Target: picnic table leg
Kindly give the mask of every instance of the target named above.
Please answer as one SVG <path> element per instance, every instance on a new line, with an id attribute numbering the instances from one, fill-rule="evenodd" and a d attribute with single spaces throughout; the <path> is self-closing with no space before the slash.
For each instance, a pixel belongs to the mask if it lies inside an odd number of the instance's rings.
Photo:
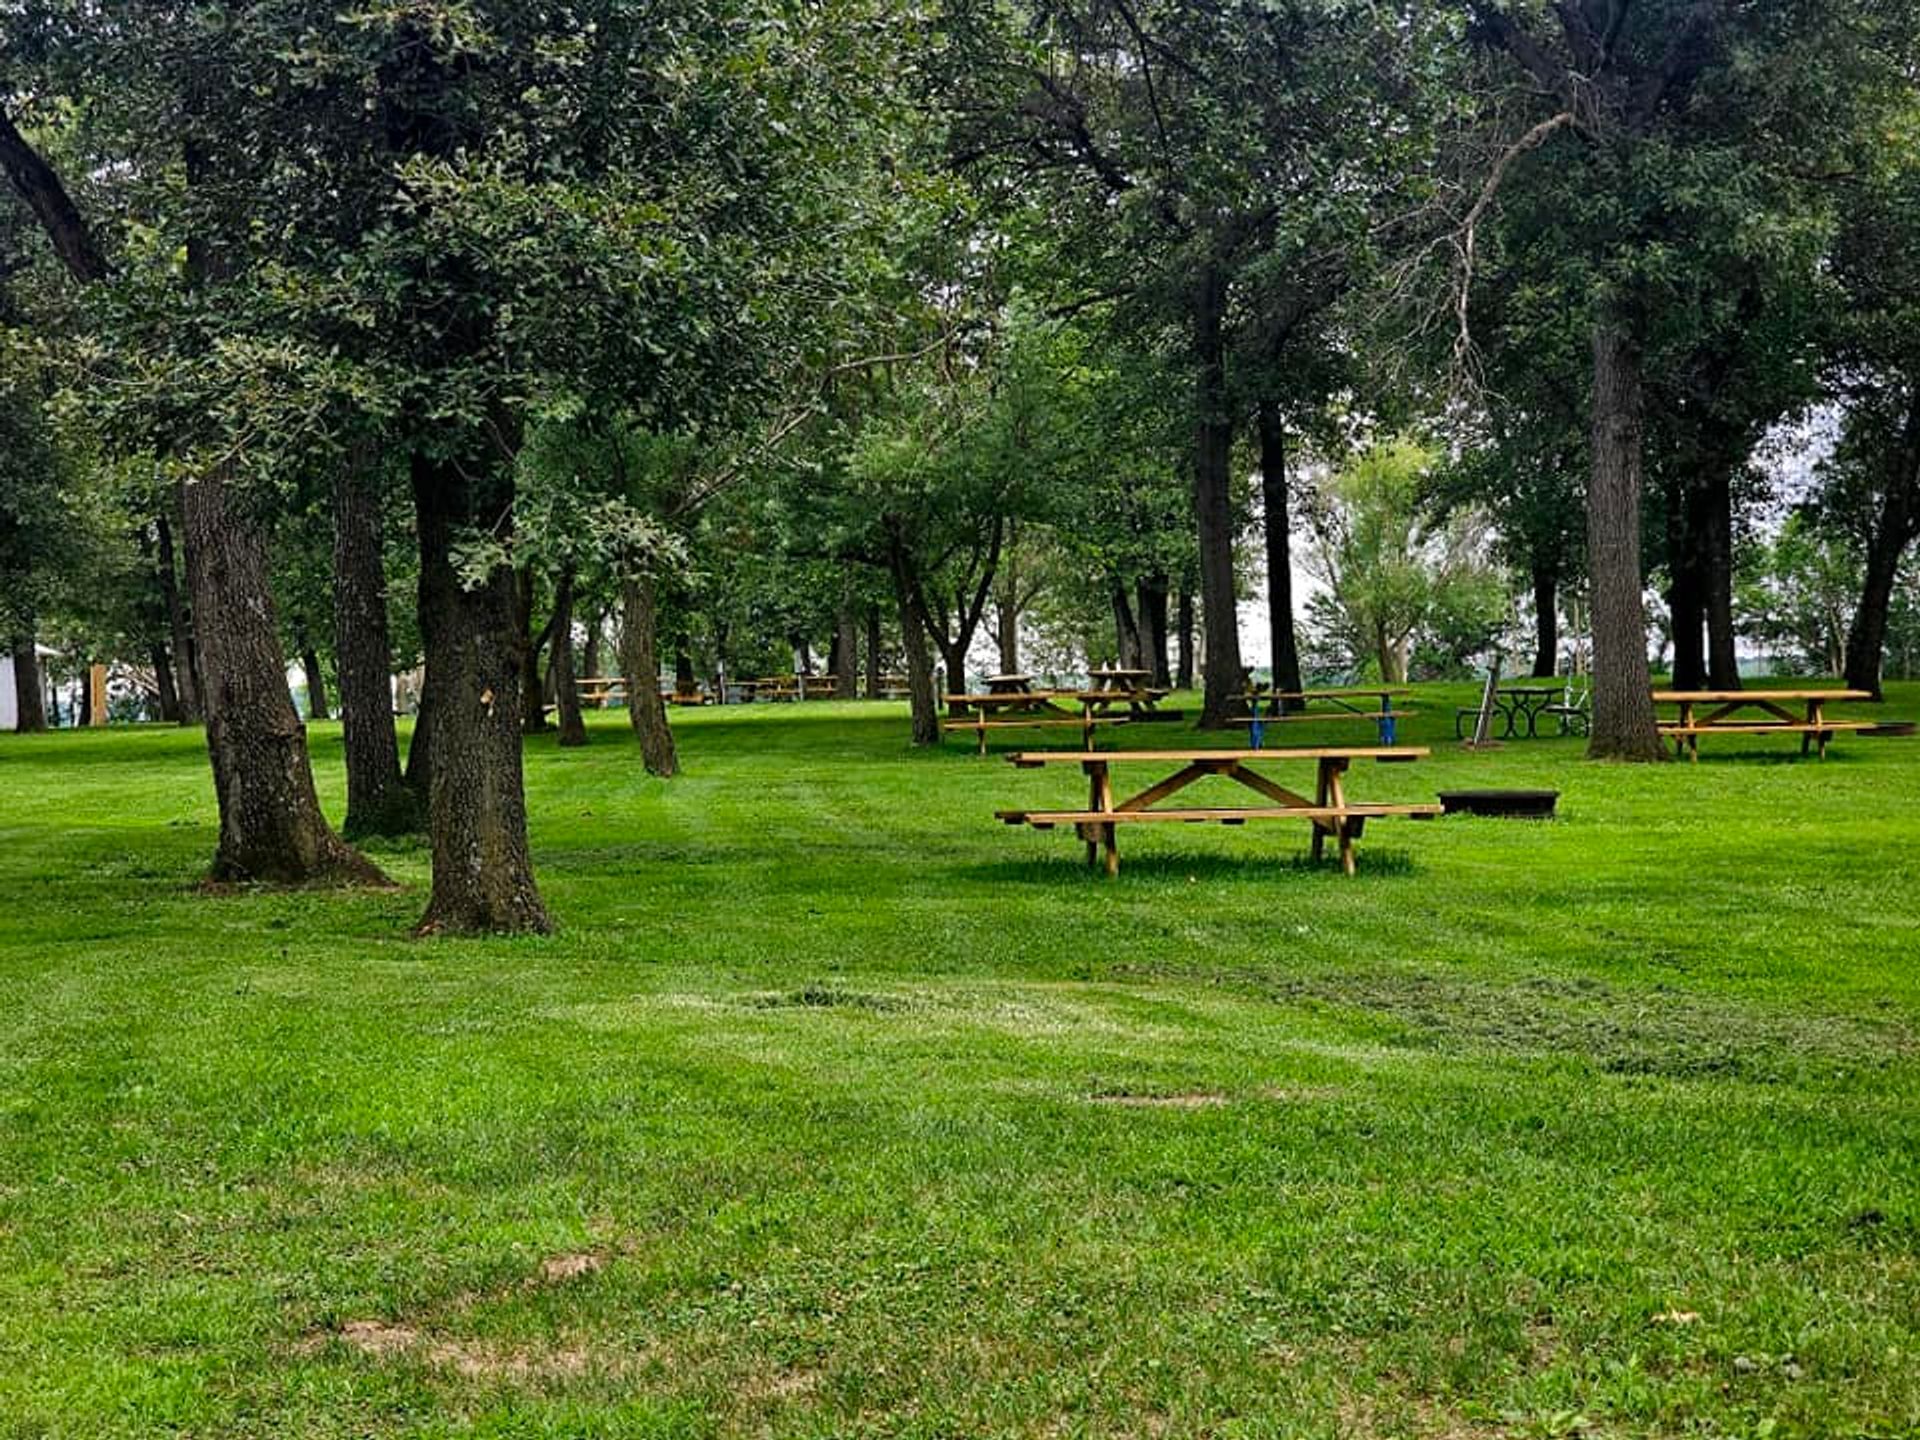
<path id="1" fill-rule="evenodd" d="M 1826 736 L 1824 731 L 1816 730 L 1802 733 L 1801 742 L 1803 759 L 1808 753 L 1810 747 L 1817 739 L 1819 758 L 1824 759 L 1826 747 Z M 1806 723 L 1817 728 L 1822 722 L 1822 703 L 1816 699 L 1809 699 L 1806 704 Z"/>
<path id="2" fill-rule="evenodd" d="M 1331 760 L 1322 758 L 1319 763 L 1315 797 L 1315 808 L 1327 807 L 1330 785 Z M 1311 860 L 1317 865 L 1324 857 L 1324 845 L 1327 829 L 1325 822 L 1317 819 L 1312 822 Z"/>
<path id="3" fill-rule="evenodd" d="M 1084 764 L 1090 781 L 1088 810 L 1100 813 L 1111 813 L 1114 804 L 1110 769 L 1104 761 L 1089 761 Z M 1118 874 L 1117 827 L 1113 822 L 1097 823 L 1089 829 L 1087 846 L 1089 866 L 1094 863 L 1097 849 L 1104 848 L 1106 874 L 1111 877 Z"/>
<path id="4" fill-rule="evenodd" d="M 1355 875 L 1356 869 L 1355 855 L 1350 821 L 1344 818 L 1336 822 L 1340 855 L 1343 872 L 1349 876 Z M 1345 806 L 1343 783 L 1344 761 L 1337 760 L 1329 762 L 1329 802 L 1336 808 L 1344 810 Z"/>

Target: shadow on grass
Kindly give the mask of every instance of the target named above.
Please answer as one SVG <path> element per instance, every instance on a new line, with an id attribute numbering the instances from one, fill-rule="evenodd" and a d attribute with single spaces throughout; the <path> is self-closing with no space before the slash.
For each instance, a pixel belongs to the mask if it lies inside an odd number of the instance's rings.
<path id="1" fill-rule="evenodd" d="M 1122 852 L 1120 873 L 1110 881 L 1100 868 L 1087 866 L 1075 840 L 1073 851 L 1053 860 L 1012 860 L 951 867 L 948 873 L 980 882 L 1057 886 L 1065 880 L 1076 879 L 1086 883 L 1121 884 L 1133 879 L 1182 882 L 1217 881 L 1243 883 L 1281 875 L 1291 879 L 1320 876 L 1344 879 L 1334 853 L 1316 863 L 1305 851 L 1275 856 L 1226 855 L 1210 853 Z M 1361 850 L 1355 882 L 1373 875 L 1409 875 L 1417 870 L 1410 853 L 1389 849 Z"/>

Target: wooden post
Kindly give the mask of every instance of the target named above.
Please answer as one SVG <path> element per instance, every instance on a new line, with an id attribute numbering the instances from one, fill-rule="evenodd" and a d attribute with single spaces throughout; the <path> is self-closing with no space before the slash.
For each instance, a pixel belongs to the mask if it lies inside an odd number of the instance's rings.
<path id="1" fill-rule="evenodd" d="M 90 724 L 97 727 L 107 725 L 107 667 L 102 664 L 93 664 L 88 671 Z"/>

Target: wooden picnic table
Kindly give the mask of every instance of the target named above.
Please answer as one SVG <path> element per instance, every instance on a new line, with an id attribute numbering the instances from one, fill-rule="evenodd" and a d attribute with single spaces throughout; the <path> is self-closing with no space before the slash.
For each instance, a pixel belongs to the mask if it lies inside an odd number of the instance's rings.
<path id="1" fill-rule="evenodd" d="M 989 694 L 1027 694 L 1033 692 L 1033 676 L 1029 674 L 1002 674 L 985 677 L 985 681 Z"/>
<path id="2" fill-rule="evenodd" d="M 1118 667 L 1103 667 L 1090 670 L 1088 676 L 1091 689 L 1112 689 L 1135 690 L 1149 688 L 1153 673 L 1149 670 Z"/>
<path id="3" fill-rule="evenodd" d="M 1397 722 L 1418 712 L 1394 709 L 1394 701 L 1413 693 L 1409 688 L 1396 686 L 1366 687 L 1331 687 L 1295 690 L 1278 690 L 1269 685 L 1251 685 L 1245 695 L 1256 740 L 1264 725 L 1279 722 L 1298 723 L 1356 718 L 1375 723 L 1380 744 L 1389 747 L 1397 742 Z M 1326 701 L 1334 707 L 1333 712 L 1306 713 L 1305 707 L 1315 700 Z M 1263 718 L 1259 712 L 1259 702 L 1263 697 L 1272 703 L 1274 712 Z"/>
<path id="4" fill-rule="evenodd" d="M 1121 824 L 1151 822 L 1243 824 L 1251 820 L 1290 819 L 1307 821 L 1312 827 L 1312 856 L 1320 860 L 1328 837 L 1337 841 L 1344 873 L 1355 874 L 1355 845 L 1367 819 L 1387 816 L 1432 817 L 1442 813 L 1439 804 L 1356 804 L 1345 798 L 1344 777 L 1354 760 L 1370 759 L 1384 763 L 1407 763 L 1431 753 L 1422 747 L 1339 747 L 1253 750 L 1157 750 L 1090 752 L 1022 752 L 1009 757 L 1017 768 L 1036 768 L 1060 764 L 1079 764 L 1089 781 L 1089 802 L 1083 811 L 1005 810 L 995 813 L 1006 824 L 1026 824 L 1042 830 L 1070 824 L 1086 845 L 1089 866 L 1103 853 L 1106 874 L 1118 874 L 1117 829 Z M 1226 778 L 1272 802 L 1261 806 L 1195 808 L 1163 806 L 1162 802 L 1209 776 Z M 1177 767 L 1172 773 L 1123 800 L 1115 800 L 1110 767 L 1137 764 Z M 1317 776 L 1313 799 L 1283 786 L 1253 768 L 1255 763 L 1313 762 Z"/>
<path id="5" fill-rule="evenodd" d="M 1095 732 L 1099 727 L 1126 723 L 1126 718 L 1096 712 L 1095 706 L 1081 704 L 1077 715 L 1059 702 L 1075 698 L 1071 693 L 1031 690 L 949 694 L 945 698 L 950 716 L 941 722 L 943 732 L 970 731 L 976 736 L 979 755 L 986 755 L 988 731 L 1002 729 L 1073 727 L 1081 731 L 1082 749 L 1091 749 Z"/>
<path id="6" fill-rule="evenodd" d="M 1655 704 L 1678 706 L 1677 720 L 1659 723 L 1659 733 L 1675 742 L 1678 753 L 1697 763 L 1699 737 L 1703 734 L 1799 734 L 1803 756 L 1816 746 L 1822 760 L 1832 734 L 1874 728 L 1872 721 L 1833 721 L 1825 718 L 1824 709 L 1828 703 L 1872 700 L 1871 692 L 1840 688 L 1725 690 L 1656 690 L 1651 694 Z M 1754 710 L 1770 718 L 1761 721 L 1742 714 Z M 1800 715 L 1787 707 L 1797 704 L 1805 707 Z M 1706 714 L 1697 713 L 1701 707 L 1709 707 Z"/>

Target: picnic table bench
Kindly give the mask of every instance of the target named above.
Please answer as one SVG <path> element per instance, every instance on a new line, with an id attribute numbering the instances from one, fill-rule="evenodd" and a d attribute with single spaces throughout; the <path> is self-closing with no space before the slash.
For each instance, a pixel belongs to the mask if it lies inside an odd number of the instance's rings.
<path id="1" fill-rule="evenodd" d="M 1250 750 L 1022 752 L 1008 758 L 1018 768 L 1078 763 L 1089 780 L 1088 806 L 1078 810 L 1002 810 L 995 813 L 1002 822 L 1045 830 L 1069 824 L 1086 844 L 1088 865 L 1094 865 L 1103 852 L 1105 872 L 1118 874 L 1117 829 L 1129 823 L 1216 823 L 1230 825 L 1273 819 L 1303 820 L 1312 826 L 1312 857 L 1319 861 L 1329 837 L 1337 843 L 1344 873 L 1355 874 L 1355 845 L 1368 819 L 1392 816 L 1428 818 L 1441 814 L 1440 804 L 1354 803 L 1345 796 L 1344 778 L 1353 760 L 1371 759 L 1383 763 L 1406 763 L 1431 753 L 1422 747 L 1344 747 Z M 1167 807 L 1161 803 L 1209 776 L 1231 780 L 1271 802 L 1260 806 L 1218 807 Z M 1135 764 L 1175 765 L 1173 773 L 1124 799 L 1115 801 L 1110 767 Z M 1287 788 L 1253 768 L 1255 763 L 1313 762 L 1318 772 L 1313 799 Z"/>
<path id="2" fill-rule="evenodd" d="M 1873 729 L 1874 721 L 1838 721 L 1825 719 L 1824 708 L 1828 703 L 1872 700 L 1870 692 L 1848 689 L 1724 690 L 1654 690 L 1653 702 L 1678 706 L 1677 720 L 1659 722 L 1659 733 L 1675 742 L 1678 753 L 1697 763 L 1699 737 L 1704 734 L 1799 734 L 1803 756 L 1815 747 L 1823 760 L 1829 740 L 1835 733 Z M 1804 712 L 1797 716 L 1788 706 L 1795 703 L 1803 704 Z M 1759 720 L 1742 713 L 1754 710 L 1770 718 Z M 1704 715 L 1697 713 L 1701 707 L 1710 707 Z"/>
<path id="3" fill-rule="evenodd" d="M 1099 714 L 1090 706 L 1082 705 L 1077 715 L 1063 707 L 1056 692 L 1029 690 L 952 694 L 945 697 L 950 716 L 941 722 L 942 732 L 972 732 L 976 737 L 980 756 L 986 755 L 988 731 L 1007 729 L 1077 728 L 1081 731 L 1082 749 L 1091 750 L 1095 731 L 1101 727 L 1127 723 L 1127 717 Z"/>

